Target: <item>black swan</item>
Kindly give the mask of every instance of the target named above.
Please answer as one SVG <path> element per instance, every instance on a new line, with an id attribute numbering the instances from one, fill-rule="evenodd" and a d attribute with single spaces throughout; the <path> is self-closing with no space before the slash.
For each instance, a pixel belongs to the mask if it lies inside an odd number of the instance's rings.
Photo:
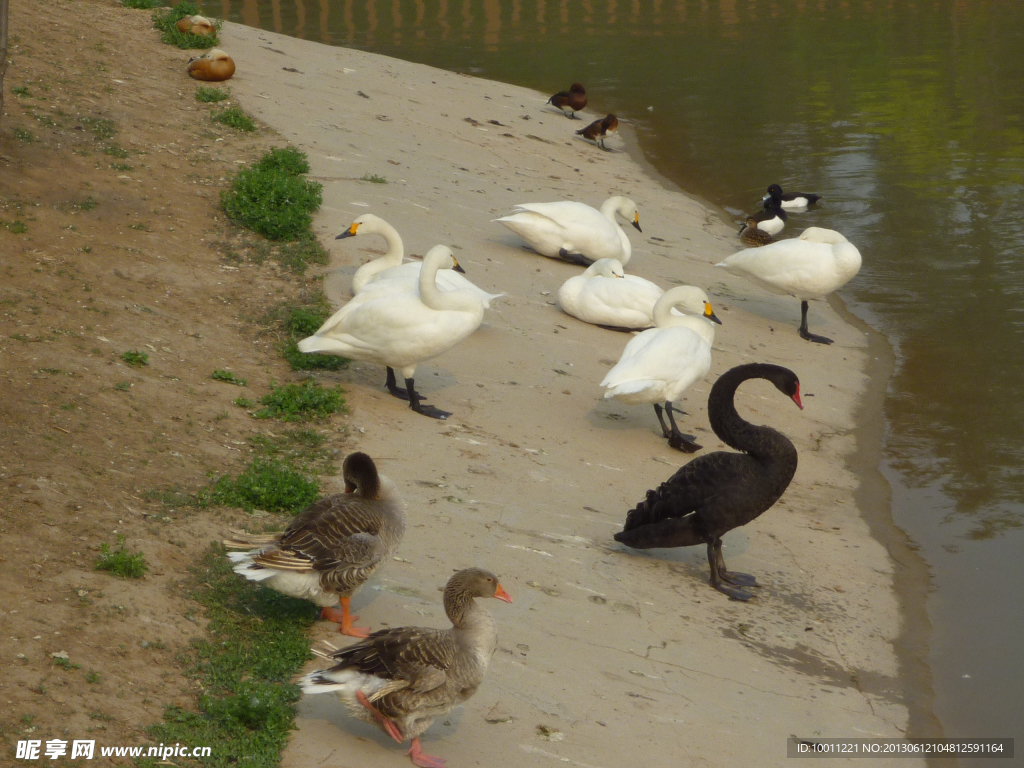
<path id="1" fill-rule="evenodd" d="M 747 364 L 730 369 L 716 381 L 709 394 L 708 413 L 712 429 L 721 440 L 743 453 L 717 451 L 697 458 L 683 466 L 627 514 L 624 530 L 614 536 L 617 541 L 637 549 L 680 547 L 706 543 L 712 586 L 735 599 L 748 600 L 753 596 L 740 586 L 758 586 L 753 576 L 728 571 L 721 551 L 723 534 L 755 519 L 778 500 L 791 482 L 797 467 L 797 452 L 792 442 L 778 431 L 766 426 L 756 426 L 739 417 L 734 405 L 734 395 L 740 383 L 753 378 L 765 378 L 802 408 L 799 380 L 790 369 L 770 364 Z"/>

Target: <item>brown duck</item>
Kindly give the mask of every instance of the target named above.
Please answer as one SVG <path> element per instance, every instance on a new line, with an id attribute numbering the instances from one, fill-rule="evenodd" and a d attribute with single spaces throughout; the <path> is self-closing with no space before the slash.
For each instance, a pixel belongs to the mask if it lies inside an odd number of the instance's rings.
<path id="1" fill-rule="evenodd" d="M 511 603 L 512 599 L 505 591 L 494 574 L 478 567 L 458 571 L 448 582 L 443 597 L 446 613 L 453 626 L 445 630 L 417 627 L 402 627 L 378 631 L 354 645 L 342 649 L 326 643 L 324 648 L 315 647 L 313 652 L 336 663 L 332 667 L 305 675 L 297 682 L 307 694 L 335 692 L 354 716 L 368 722 L 374 722 L 399 743 L 412 739 L 409 755 L 414 764 L 423 768 L 444 768 L 445 760 L 423 753 L 419 737 L 435 720 L 472 696 L 483 681 L 490 659 L 496 648 L 496 626 L 491 616 L 474 598 L 492 598 Z"/>
<path id="2" fill-rule="evenodd" d="M 580 119 L 574 113 L 583 110 L 587 104 L 587 98 L 584 86 L 578 83 L 573 83 L 569 90 L 556 93 L 546 103 L 551 104 L 562 111 L 565 115 L 571 119 Z"/>
<path id="3" fill-rule="evenodd" d="M 322 618 L 340 623 L 339 632 L 356 637 L 367 637 L 369 629 L 351 624 L 359 617 L 350 615 L 350 598 L 395 551 L 405 531 L 405 508 L 392 481 L 379 475 L 372 459 L 363 452 L 349 454 L 342 467 L 346 493 L 320 499 L 297 516 L 283 533 L 267 535 L 236 534 L 234 538 L 223 543 L 230 548 L 255 548 L 250 551 L 229 553 L 235 572 L 289 596 L 309 600 L 320 606 Z M 340 602 L 341 612 L 332 607 Z"/>
<path id="4" fill-rule="evenodd" d="M 697 458 L 683 466 L 627 514 L 624 530 L 613 536 L 618 541 L 635 549 L 665 548 L 706 544 L 713 587 L 737 600 L 749 600 L 753 595 L 740 587 L 758 586 L 755 577 L 727 570 L 721 550 L 723 534 L 757 518 L 778 500 L 791 482 L 797 467 L 797 452 L 791 441 L 778 431 L 766 426 L 756 426 L 742 419 L 735 410 L 734 397 L 738 385 L 751 378 L 765 378 L 802 408 L 799 379 L 790 369 L 770 364 L 747 364 L 730 369 L 716 381 L 709 394 L 708 413 L 712 428 L 720 440 L 743 453 L 718 451 Z"/>
<path id="5" fill-rule="evenodd" d="M 593 122 L 584 128 L 576 131 L 576 135 L 581 135 L 585 138 L 596 142 L 599 147 L 607 151 L 611 151 L 604 145 L 604 140 L 607 135 L 617 131 L 618 121 L 617 117 L 613 114 L 609 114 L 604 118 Z"/>

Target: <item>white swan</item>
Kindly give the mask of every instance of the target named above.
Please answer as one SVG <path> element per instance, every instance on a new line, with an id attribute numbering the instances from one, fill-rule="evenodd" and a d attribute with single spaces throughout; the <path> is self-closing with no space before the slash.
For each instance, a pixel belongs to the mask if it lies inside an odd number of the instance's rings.
<path id="1" fill-rule="evenodd" d="M 417 287 L 410 290 L 391 292 L 370 291 L 367 299 L 358 296 L 328 319 L 314 335 L 300 341 L 298 347 L 304 353 L 319 352 L 387 365 L 386 387 L 393 396 L 408 400 L 414 412 L 444 420 L 450 413 L 422 403 L 423 397 L 415 391 L 413 378 L 417 364 L 440 355 L 473 333 L 482 323 L 484 303 L 472 290 L 441 291 L 435 281 L 439 270 L 457 268 L 457 262 L 448 246 L 437 245 L 426 254 Z M 397 387 L 394 368 L 400 369 L 406 384 L 406 390 Z"/>
<path id="2" fill-rule="evenodd" d="M 353 295 L 358 295 L 369 286 L 379 289 L 384 287 L 382 282 L 390 281 L 387 288 L 392 291 L 412 289 L 417 285 L 423 264 L 419 262 L 403 262 L 404 252 L 403 242 L 397 230 L 384 220 L 374 214 L 364 214 L 355 220 L 336 240 L 359 235 L 374 234 L 382 236 L 388 245 L 385 255 L 362 265 L 353 276 L 352 285 Z M 451 269 L 441 269 L 437 275 L 437 285 L 442 291 L 469 289 L 478 295 L 487 309 L 491 302 L 505 294 L 491 294 L 483 290 L 461 275 Z"/>
<path id="3" fill-rule="evenodd" d="M 843 235 L 833 230 L 810 226 L 797 238 L 780 241 L 755 249 L 741 251 L 730 256 L 716 266 L 725 268 L 731 273 L 748 279 L 773 293 L 791 295 L 801 300 L 802 318 L 799 333 L 803 339 L 828 345 L 833 341 L 825 337 L 809 333 L 807 326 L 808 300 L 822 297 L 840 288 L 857 274 L 862 264 L 861 253 Z"/>
<path id="4" fill-rule="evenodd" d="M 584 266 L 590 266 L 596 259 L 607 258 L 618 259 L 624 267 L 631 257 L 631 242 L 616 221 L 616 214 L 620 215 L 641 232 L 636 204 L 628 198 L 616 196 L 605 201 L 599 211 L 585 204 L 572 201 L 519 204 L 511 215 L 495 219 L 527 241 L 532 248 L 544 256 L 561 259 Z"/>
<path id="5" fill-rule="evenodd" d="M 721 322 L 715 315 L 704 291 L 693 286 L 681 286 L 666 291 L 654 306 L 653 315 L 656 327 L 640 333 L 627 344 L 618 362 L 602 380 L 601 386 L 606 388 L 604 398 L 614 398 L 629 404 L 652 403 L 664 434 L 671 447 L 687 452 L 693 452 L 701 448 L 690 435 L 681 434 L 673 416 L 672 401 L 678 399 L 687 388 L 705 376 L 710 368 L 715 323 Z M 697 315 L 675 315 L 672 311 L 675 307 Z M 662 416 L 662 401 L 672 428 L 667 427 Z"/>
<path id="6" fill-rule="evenodd" d="M 634 275 L 626 275 L 620 262 L 615 259 L 599 259 L 584 272 L 565 281 L 559 290 L 558 297 L 559 305 L 564 312 L 588 323 L 619 328 L 647 328 L 653 323 L 653 306 L 664 292 L 661 288 L 649 281 Z"/>

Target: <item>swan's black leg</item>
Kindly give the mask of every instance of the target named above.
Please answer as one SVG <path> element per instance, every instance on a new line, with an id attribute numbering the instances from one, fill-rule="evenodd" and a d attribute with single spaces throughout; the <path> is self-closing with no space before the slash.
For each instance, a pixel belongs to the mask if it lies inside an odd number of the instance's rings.
<path id="1" fill-rule="evenodd" d="M 696 443 L 693 435 L 685 434 L 680 432 L 674 418 L 671 402 L 666 402 L 665 407 L 671 427 L 671 433 L 666 435 L 670 447 L 688 453 L 692 453 L 702 449 L 702 446 Z M 664 431 L 664 423 L 662 425 Z"/>
<path id="2" fill-rule="evenodd" d="M 386 370 L 387 370 L 385 386 L 391 395 L 397 398 L 408 401 L 409 399 L 409 394 L 407 389 L 403 389 L 397 386 L 395 371 L 389 365 Z"/>
<path id="3" fill-rule="evenodd" d="M 724 583 L 720 573 L 718 559 L 721 542 L 720 538 L 707 544 L 707 555 L 711 572 L 711 585 L 717 590 L 736 600 L 747 601 L 751 599 L 753 595 L 737 587 Z"/>
<path id="4" fill-rule="evenodd" d="M 728 571 L 722 553 L 722 540 L 718 539 L 715 546 L 716 562 L 719 576 L 722 580 L 735 585 L 756 587 L 759 586 L 755 577 L 749 574 Z"/>
<path id="5" fill-rule="evenodd" d="M 567 262 L 587 267 L 593 264 L 594 260 L 578 253 L 573 253 L 562 247 L 559 252 L 559 257 Z"/>
<path id="6" fill-rule="evenodd" d="M 653 406 L 660 424 L 663 431 L 663 436 L 670 439 L 671 433 L 663 418 L 661 405 L 656 402 Z"/>
<path id="7" fill-rule="evenodd" d="M 799 329 L 799 334 L 803 339 L 817 343 L 826 344 L 832 344 L 833 340 L 823 336 L 809 333 L 808 328 L 807 317 L 809 306 L 808 302 L 805 300 L 801 302 L 802 320 Z"/>
<path id="8" fill-rule="evenodd" d="M 439 420 L 445 420 L 451 415 L 450 413 L 422 403 L 423 397 L 415 391 L 413 378 L 406 378 L 405 381 L 409 396 L 409 400 L 411 409 L 420 414 Z"/>

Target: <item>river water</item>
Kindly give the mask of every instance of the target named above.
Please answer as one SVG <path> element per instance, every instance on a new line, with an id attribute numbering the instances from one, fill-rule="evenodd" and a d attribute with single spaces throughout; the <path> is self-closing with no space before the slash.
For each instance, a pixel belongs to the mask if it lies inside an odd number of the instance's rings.
<path id="1" fill-rule="evenodd" d="M 754 210 L 768 183 L 825 196 L 818 210 L 791 218 L 787 235 L 811 224 L 841 230 L 865 256 L 862 273 L 841 292 L 851 309 L 885 335 L 896 352 L 895 370 L 885 398 L 882 472 L 892 489 L 892 517 L 931 570 L 926 610 L 932 626 L 928 647 L 917 650 L 931 666 L 935 711 L 947 736 L 1024 736 L 1024 608 L 1020 605 L 1024 586 L 1024 447 L 1024 50 L 1024 2 L 986 0 L 306 0 L 220 0 L 206 9 L 235 21 L 320 42 L 349 46 L 554 93 L 577 81 L 586 84 L 592 112 L 614 112 L 634 125 L 644 154 L 663 176 L 733 214 Z"/>

